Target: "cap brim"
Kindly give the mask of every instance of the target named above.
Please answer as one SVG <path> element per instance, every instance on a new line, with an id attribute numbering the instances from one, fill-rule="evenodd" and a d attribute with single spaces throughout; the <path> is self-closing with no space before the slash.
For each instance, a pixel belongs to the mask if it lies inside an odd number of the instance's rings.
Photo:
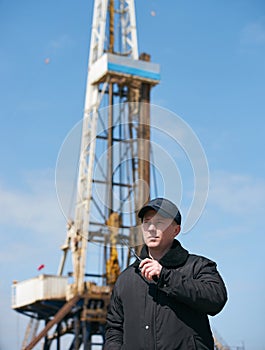
<path id="1" fill-rule="evenodd" d="M 147 211 L 150 210 L 155 210 L 157 213 L 166 218 L 172 218 L 174 221 L 174 217 L 165 211 L 161 208 L 154 205 L 155 206 L 148 205 L 144 207 L 139 211 L 138 216 L 138 217 L 142 219 Z"/>

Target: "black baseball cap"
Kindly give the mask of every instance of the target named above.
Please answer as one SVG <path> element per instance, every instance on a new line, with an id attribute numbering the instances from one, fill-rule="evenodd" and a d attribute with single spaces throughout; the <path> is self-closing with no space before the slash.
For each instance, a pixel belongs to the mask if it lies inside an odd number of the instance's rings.
<path id="1" fill-rule="evenodd" d="M 172 218 L 179 225 L 181 225 L 181 215 L 176 205 L 169 200 L 164 198 L 156 198 L 151 200 L 146 204 L 142 207 L 138 213 L 138 217 L 142 219 L 147 211 L 152 209 L 156 211 L 162 216 L 168 218 Z"/>

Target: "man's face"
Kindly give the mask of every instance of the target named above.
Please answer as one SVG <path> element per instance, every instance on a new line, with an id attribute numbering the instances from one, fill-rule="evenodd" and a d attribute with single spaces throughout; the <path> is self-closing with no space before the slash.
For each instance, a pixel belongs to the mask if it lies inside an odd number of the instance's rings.
<path id="1" fill-rule="evenodd" d="M 145 244 L 150 248 L 162 250 L 166 249 L 170 247 L 175 237 L 180 231 L 180 226 L 171 218 L 166 218 L 157 213 L 155 210 L 148 210 L 145 214 L 143 218 L 142 227 L 143 236 Z"/>

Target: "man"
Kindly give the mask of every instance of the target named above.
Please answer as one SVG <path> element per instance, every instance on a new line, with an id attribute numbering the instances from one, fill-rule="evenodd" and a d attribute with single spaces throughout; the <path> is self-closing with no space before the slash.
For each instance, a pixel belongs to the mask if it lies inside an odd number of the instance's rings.
<path id="1" fill-rule="evenodd" d="M 208 315 L 214 316 L 221 311 L 227 300 L 227 292 L 223 281 L 216 268 L 216 264 L 207 258 L 191 254 L 185 249 L 181 245 L 175 238 L 179 234 L 181 227 L 181 215 L 177 207 L 171 201 L 161 198 L 157 198 L 152 200 L 139 211 L 138 215 L 141 219 L 144 244 L 140 255 L 141 261 L 136 261 L 121 273 L 114 287 L 107 319 L 106 332 L 105 350 L 207 350 L 214 349 L 214 342 L 209 324 Z"/>

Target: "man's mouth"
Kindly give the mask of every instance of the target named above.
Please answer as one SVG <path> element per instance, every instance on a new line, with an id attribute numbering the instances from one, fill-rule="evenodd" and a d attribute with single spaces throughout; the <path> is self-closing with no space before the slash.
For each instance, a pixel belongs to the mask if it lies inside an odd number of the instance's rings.
<path id="1" fill-rule="evenodd" d="M 155 241 L 160 237 L 156 236 L 154 238 L 154 236 L 150 237 L 147 239 L 151 241 Z"/>

